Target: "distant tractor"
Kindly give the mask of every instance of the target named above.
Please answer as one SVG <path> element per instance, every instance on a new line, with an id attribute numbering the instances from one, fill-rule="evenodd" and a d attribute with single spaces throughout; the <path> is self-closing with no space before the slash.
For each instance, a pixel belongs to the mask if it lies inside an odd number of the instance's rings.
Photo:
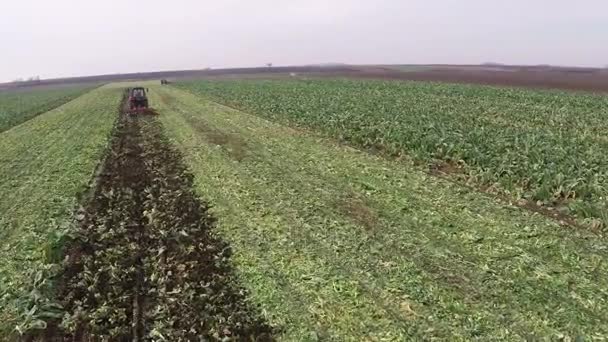
<path id="1" fill-rule="evenodd" d="M 137 113 L 146 112 L 149 106 L 148 101 L 147 94 L 147 89 L 142 87 L 136 87 L 128 89 L 128 97 L 129 113 Z"/>

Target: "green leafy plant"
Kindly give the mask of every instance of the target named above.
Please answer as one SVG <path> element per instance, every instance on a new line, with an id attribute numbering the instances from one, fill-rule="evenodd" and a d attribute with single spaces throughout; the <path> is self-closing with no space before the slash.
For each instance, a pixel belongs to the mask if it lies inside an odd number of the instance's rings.
<path id="1" fill-rule="evenodd" d="M 63 262 L 64 244 L 71 239 L 73 212 L 77 206 L 77 195 L 85 191 L 104 152 L 116 115 L 116 109 L 120 98 L 118 89 L 99 88 L 70 102 L 36 117 L 0 134 L 0 211 L 0 287 L 0 339 L 44 327 L 42 321 L 59 316 L 60 309 L 54 296 L 54 278 L 57 274 L 57 266 Z"/>
<path id="2" fill-rule="evenodd" d="M 252 112 L 270 119 L 304 128 L 313 128 L 359 147 L 381 151 L 392 156 L 407 155 L 430 165 L 458 165 L 457 171 L 481 186 L 494 188 L 515 197 L 532 200 L 540 204 L 568 208 L 582 202 L 601 208 L 600 212 L 569 210 L 571 214 L 590 221 L 604 217 L 608 206 L 608 140 L 605 133 L 608 129 L 608 96 L 577 94 L 555 91 L 538 91 L 470 85 L 459 85 L 432 83 L 347 80 L 267 81 L 247 80 L 243 81 L 192 81 L 178 86 L 224 104 Z"/>
<path id="3" fill-rule="evenodd" d="M 77 87 L 74 86 L 70 87 L 48 88 L 29 90 L 22 89 L 2 92 L 0 94 L 0 132 L 7 130 L 36 116 L 66 103 L 91 90 L 91 86 L 81 86 Z"/>

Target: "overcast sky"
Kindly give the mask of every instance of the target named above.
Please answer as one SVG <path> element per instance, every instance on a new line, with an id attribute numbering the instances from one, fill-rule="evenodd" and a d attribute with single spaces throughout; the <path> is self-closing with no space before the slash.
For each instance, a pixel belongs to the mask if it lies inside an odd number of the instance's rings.
<path id="1" fill-rule="evenodd" d="M 276 65 L 289 65 L 334 62 L 369 64 L 452 63 L 470 63 L 497 62 L 517 64 L 551 64 L 593 66 L 608 66 L 608 0 L 264 0 L 96 0 L 1 0 L 0 8 L 0 82 L 39 74 L 42 78 L 109 73 L 166 70 L 192 68 L 258 66 L 271 61 Z"/>

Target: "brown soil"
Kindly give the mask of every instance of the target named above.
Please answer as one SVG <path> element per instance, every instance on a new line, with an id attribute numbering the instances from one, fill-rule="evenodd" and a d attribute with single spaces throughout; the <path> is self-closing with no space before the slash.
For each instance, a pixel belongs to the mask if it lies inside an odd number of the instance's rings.
<path id="1" fill-rule="evenodd" d="M 437 161 L 429 166 L 429 173 L 435 176 L 439 176 L 449 174 L 461 174 L 465 172 L 461 166 L 454 162 L 446 161 Z"/>
<path id="2" fill-rule="evenodd" d="M 337 208 L 345 215 L 356 223 L 364 227 L 369 231 L 373 230 L 378 224 L 378 217 L 376 213 L 362 200 L 353 193 L 347 197 L 340 200 L 337 204 Z"/>
<path id="3" fill-rule="evenodd" d="M 598 233 L 600 233 L 600 230 L 591 226 L 585 226 L 577 222 L 575 218 L 569 215 L 562 213 L 556 209 L 559 207 L 547 206 L 541 206 L 536 203 L 532 201 L 526 200 L 519 200 L 512 204 L 524 209 L 538 213 L 547 217 L 551 218 L 555 220 L 561 225 L 567 225 L 578 228 L 585 229 Z"/>
<path id="4" fill-rule="evenodd" d="M 313 76 L 322 77 L 339 77 L 421 81 L 476 84 L 535 88 L 558 89 L 597 92 L 608 92 L 608 71 L 595 70 L 586 72 L 573 72 L 567 69 L 552 68 L 514 67 L 503 70 L 492 70 L 462 66 L 437 66 L 419 71 L 405 72 L 388 68 L 370 67 L 362 67 L 355 71 L 349 71 L 317 73 Z"/>
<path id="5" fill-rule="evenodd" d="M 69 245 L 65 271 L 61 278 L 58 293 L 66 312 L 63 323 L 50 321 L 48 331 L 33 339 L 48 341 L 90 341 L 105 340 L 118 341 L 169 340 L 271 340 L 271 328 L 260 319 L 257 310 L 248 303 L 245 290 L 238 286 L 229 261 L 231 248 L 211 233 L 215 220 L 208 212 L 209 206 L 197 198 L 192 188 L 193 177 L 186 170 L 177 151 L 171 148 L 163 134 L 160 124 L 151 116 L 120 115 L 108 155 L 98 179 L 93 197 L 79 215 L 80 227 L 73 242 Z"/>

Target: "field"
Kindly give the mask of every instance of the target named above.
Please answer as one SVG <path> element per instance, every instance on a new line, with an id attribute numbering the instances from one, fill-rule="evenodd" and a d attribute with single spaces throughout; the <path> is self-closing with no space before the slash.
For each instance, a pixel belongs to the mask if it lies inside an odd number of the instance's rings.
<path id="1" fill-rule="evenodd" d="M 608 140 L 604 137 L 608 127 L 605 119 L 608 115 L 608 98 L 599 96 L 553 92 L 535 92 L 474 86 L 366 81 L 227 81 L 191 83 L 187 88 L 217 101 L 285 123 L 295 124 L 299 127 L 318 129 L 330 135 L 362 148 L 379 150 L 394 156 L 406 155 L 429 165 L 431 169 L 465 176 L 465 181 L 488 189 L 506 193 L 514 199 L 544 206 L 556 206 L 559 212 L 578 217 L 594 228 L 600 228 L 608 224 L 608 172 L 604 166 L 608 164 Z"/>
<path id="2" fill-rule="evenodd" d="M 294 74 L 299 78 L 330 78 L 373 79 L 426 81 L 504 86 L 574 90 L 607 93 L 608 89 L 608 68 L 594 68 L 568 67 L 541 65 L 506 65 L 491 63 L 480 65 L 423 65 L 350 65 L 346 64 L 326 65 L 292 66 L 216 69 L 182 70 L 140 73 L 114 74 L 42 80 L 34 88 L 49 86 L 68 86 L 76 84 L 89 84 L 138 80 L 151 80 L 168 79 L 172 81 L 185 80 L 216 79 L 226 78 L 231 79 L 291 79 Z M 12 83 L 0 83 L 0 90 L 19 88 L 23 85 Z"/>
<path id="3" fill-rule="evenodd" d="M 67 87 L 44 89 L 33 91 L 16 91 L 0 93 L 0 132 L 7 130 L 40 114 L 46 112 L 63 104 L 77 97 L 90 90 L 90 86 L 74 86 Z"/>
<path id="4" fill-rule="evenodd" d="M 130 116 L 124 114 L 124 82 L 100 87 L 0 134 L 0 191 L 0 226 L 2 263 L 0 273 L 0 337 L 29 340 L 155 340 L 236 339 L 302 341 L 505 340 L 600 340 L 608 338 L 608 252 L 604 235 L 606 221 L 606 148 L 606 96 L 430 83 L 347 80 L 250 80 L 246 81 L 194 81 L 165 86 L 148 83 L 154 115 Z"/>
<path id="5" fill-rule="evenodd" d="M 102 156 L 116 115 L 120 92 L 115 89 L 99 89 L 0 134 L 0 206 L 0 238 L 2 245 L 0 252 L 0 331 L 5 333 L 19 324 L 24 328 L 39 326 L 41 318 L 57 313 L 57 308 L 46 297 L 52 295 L 50 280 L 57 272 L 56 263 L 61 260 L 61 247 L 69 231 L 72 213 L 78 203 L 77 195 L 85 191 Z"/>
<path id="6" fill-rule="evenodd" d="M 228 262 L 229 247 L 209 233 L 214 220 L 207 212 L 208 205 L 200 201 L 191 190 L 191 177 L 179 160 L 179 156 L 166 142 L 159 124 L 148 116 L 132 117 L 122 114 L 115 129 L 109 153 L 102 168 L 93 197 L 82 213 L 78 239 L 72 242 L 68 260 L 68 266 L 60 296 L 64 298 L 67 315 L 62 319 L 66 334 L 76 339 L 92 337 L 115 340 L 143 340 L 148 338 L 174 340 L 190 340 L 237 336 L 261 335 L 269 329 L 249 312 L 242 290 L 233 286 Z"/>

